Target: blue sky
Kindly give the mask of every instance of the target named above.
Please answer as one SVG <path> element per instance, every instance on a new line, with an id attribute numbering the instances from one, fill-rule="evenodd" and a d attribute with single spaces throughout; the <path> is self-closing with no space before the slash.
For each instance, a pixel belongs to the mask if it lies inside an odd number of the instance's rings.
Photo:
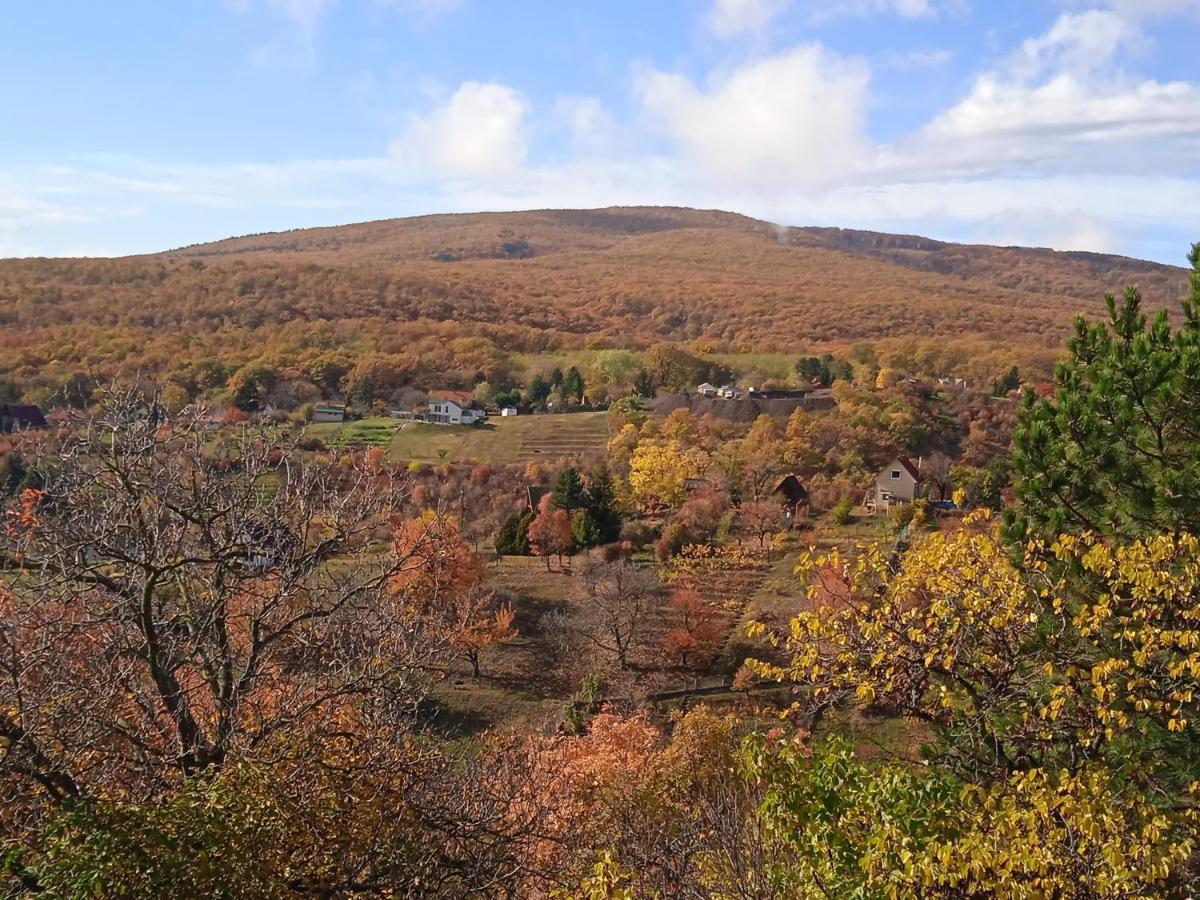
<path id="1" fill-rule="evenodd" d="M 151 251 L 238 234 L 434 212 L 651 203 L 725 208 L 781 222 L 916 232 L 945 239 L 1108 251 L 1179 263 L 1200 226 L 1200 0 L 609 0 L 605 3 L 461 0 L 186 0 L 104 3 L 51 1 L 8 5 L 0 24 L 0 83 L 5 84 L 0 146 L 0 255 L 109 255 Z"/>

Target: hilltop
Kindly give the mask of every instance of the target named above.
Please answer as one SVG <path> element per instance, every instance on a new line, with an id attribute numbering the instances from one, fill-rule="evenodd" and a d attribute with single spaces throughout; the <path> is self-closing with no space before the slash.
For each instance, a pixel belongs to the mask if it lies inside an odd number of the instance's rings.
<path id="1" fill-rule="evenodd" d="M 803 352 L 865 340 L 954 339 L 1017 347 L 1059 348 L 1076 314 L 1102 315 L 1104 293 L 1139 283 L 1151 307 L 1172 306 L 1187 290 L 1185 269 L 1116 256 L 950 244 L 919 237 L 819 228 L 786 228 L 732 213 L 674 208 L 611 208 L 427 216 L 239 237 L 155 254 L 115 259 L 29 259 L 0 261 L 0 321 L 12 371 L 45 364 L 105 369 L 130 363 L 148 371 L 168 367 L 180 352 L 203 352 L 237 364 L 268 347 L 311 346 L 317 331 L 325 344 L 405 345 L 428 334 L 486 338 L 506 350 L 527 352 L 587 346 L 645 347 L 658 341 L 697 342 L 726 353 L 757 351 Z"/>

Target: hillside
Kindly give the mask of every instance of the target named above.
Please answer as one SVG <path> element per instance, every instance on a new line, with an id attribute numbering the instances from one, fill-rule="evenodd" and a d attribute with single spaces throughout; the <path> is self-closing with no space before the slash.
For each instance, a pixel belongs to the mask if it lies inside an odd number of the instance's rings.
<path id="1" fill-rule="evenodd" d="M 507 352 L 590 346 L 647 346 L 658 341 L 701 341 L 719 351 L 807 351 L 859 341 L 904 338 L 975 341 L 992 345 L 1059 347 L 1076 313 L 1101 314 L 1103 293 L 1141 284 L 1151 306 L 1173 306 L 1187 286 L 1184 269 L 1114 256 L 948 244 L 922 238 L 817 228 L 784 228 L 731 213 L 663 208 L 615 208 L 428 216 L 242 237 L 151 255 L 114 259 L 33 259 L 0 261 L 0 348 L 7 359 L 0 376 L 50 366 L 108 371 L 118 366 L 154 371 L 169 368 L 181 357 L 212 356 L 235 366 L 271 348 L 350 346 L 385 352 L 413 351 L 453 337 L 483 337 Z"/>

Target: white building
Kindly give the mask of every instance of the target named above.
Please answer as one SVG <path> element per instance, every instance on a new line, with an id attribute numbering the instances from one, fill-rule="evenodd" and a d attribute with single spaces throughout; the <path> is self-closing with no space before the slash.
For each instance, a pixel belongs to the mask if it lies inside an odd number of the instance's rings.
<path id="1" fill-rule="evenodd" d="M 518 410 L 514 407 L 505 407 L 501 409 L 501 413 L 502 417 L 510 417 L 518 415 Z"/>
<path id="2" fill-rule="evenodd" d="M 875 486 L 866 499 L 866 508 L 873 513 L 886 513 L 896 504 L 913 502 L 922 496 L 923 490 L 919 461 L 915 466 L 907 457 L 899 457 L 877 473 Z"/>
<path id="3" fill-rule="evenodd" d="M 429 411 L 427 417 L 428 423 L 444 425 L 472 425 L 484 420 L 487 416 L 484 411 L 465 406 L 454 400 L 448 399 L 432 399 L 429 404 Z"/>
<path id="4" fill-rule="evenodd" d="M 703 397 L 710 398 L 717 396 L 718 388 L 710 383 L 704 383 L 697 386 L 696 392 Z"/>

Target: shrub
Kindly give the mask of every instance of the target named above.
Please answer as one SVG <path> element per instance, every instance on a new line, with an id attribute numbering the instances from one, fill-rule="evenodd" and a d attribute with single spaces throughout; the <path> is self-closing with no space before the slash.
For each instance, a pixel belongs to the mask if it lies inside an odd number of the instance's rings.
<path id="1" fill-rule="evenodd" d="M 852 520 L 853 516 L 854 503 L 852 497 L 847 494 L 835 503 L 830 512 L 830 518 L 833 523 L 837 525 L 846 525 Z"/>

